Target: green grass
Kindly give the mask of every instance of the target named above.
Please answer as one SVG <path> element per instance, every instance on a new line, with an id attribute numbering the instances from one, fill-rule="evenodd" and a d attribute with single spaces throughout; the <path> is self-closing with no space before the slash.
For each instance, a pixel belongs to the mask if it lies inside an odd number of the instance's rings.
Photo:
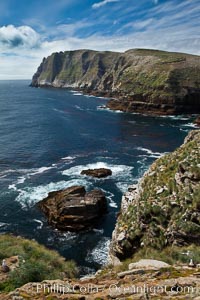
<path id="1" fill-rule="evenodd" d="M 139 261 L 141 259 L 151 259 L 160 260 L 169 264 L 172 266 L 175 265 L 189 264 L 191 257 L 195 263 L 199 263 L 200 261 L 200 247 L 199 247 L 195 245 L 191 245 L 186 247 L 169 246 L 164 249 L 161 251 L 151 247 L 147 247 L 140 249 L 131 257 L 122 261 L 122 265 L 115 267 L 115 271 L 118 272 L 124 271 L 128 270 L 128 266 L 130 263 Z M 189 256 L 186 255 L 187 251 L 189 251 Z"/>
<path id="2" fill-rule="evenodd" d="M 179 148 L 171 154 L 166 155 L 157 160 L 151 167 L 149 173 L 143 178 L 139 200 L 138 202 L 133 202 L 129 207 L 126 213 L 120 215 L 118 222 L 118 233 L 126 231 L 126 239 L 120 243 L 126 254 L 131 255 L 141 243 L 147 248 L 150 246 L 160 251 L 171 244 L 175 241 L 181 244 L 195 243 L 199 245 L 200 222 L 199 212 L 200 206 L 200 167 L 200 142 L 198 133 L 198 137 Z M 191 176 L 196 179 L 188 179 L 188 184 L 176 184 L 175 175 L 180 173 L 180 168 L 184 168 L 186 176 Z M 163 189 L 161 193 L 157 193 L 160 188 Z M 179 234 L 179 239 L 174 234 L 174 233 Z"/>
<path id="3" fill-rule="evenodd" d="M 76 276 L 77 272 L 77 267 L 73 261 L 67 261 L 56 252 L 48 249 L 34 241 L 24 239 L 20 237 L 16 237 L 9 235 L 0 235 L 0 259 L 4 259 L 13 256 L 19 256 L 19 267 L 9 273 L 8 281 L 0 283 L 0 290 L 9 291 L 21 286 L 29 282 L 39 282 L 45 280 L 57 279 L 61 279 L 64 277 L 72 278 Z"/>

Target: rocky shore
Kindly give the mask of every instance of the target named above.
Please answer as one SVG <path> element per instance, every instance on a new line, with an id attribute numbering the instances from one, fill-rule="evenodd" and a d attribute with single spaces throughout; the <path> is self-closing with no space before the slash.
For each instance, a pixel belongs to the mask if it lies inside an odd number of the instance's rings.
<path id="1" fill-rule="evenodd" d="M 113 110 L 121 110 L 127 112 L 137 112 L 153 114 L 169 114 L 196 113 L 200 112 L 200 57 L 193 55 L 145 49 L 132 49 L 123 53 L 107 51 L 103 52 L 88 50 L 78 50 L 55 53 L 44 59 L 32 79 L 31 86 L 36 87 L 45 87 L 68 88 L 78 89 L 86 93 L 110 98 L 106 106 Z"/>

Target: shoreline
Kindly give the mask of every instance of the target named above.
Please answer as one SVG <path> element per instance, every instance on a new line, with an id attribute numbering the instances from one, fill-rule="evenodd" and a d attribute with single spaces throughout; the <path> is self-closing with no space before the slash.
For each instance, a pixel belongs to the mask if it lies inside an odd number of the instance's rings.
<path id="1" fill-rule="evenodd" d="M 193 115 L 198 118 L 199 114 L 199 113 L 196 112 L 196 108 L 194 108 L 194 111 L 175 111 L 174 105 L 172 105 L 169 109 L 169 105 L 167 105 L 159 104 L 162 106 L 162 110 L 149 110 L 137 108 L 135 109 L 127 109 L 126 105 L 128 101 L 129 102 L 134 104 L 132 105 L 140 106 L 144 105 L 147 109 L 147 107 L 156 106 L 154 105 L 156 104 L 139 101 L 134 101 L 130 102 L 129 100 L 125 100 L 124 102 L 124 98 L 127 98 L 131 96 L 129 95 L 118 95 L 110 91 L 104 91 L 87 89 L 70 86 L 58 86 L 50 84 L 34 85 L 31 83 L 29 86 L 33 88 L 59 89 L 63 89 L 68 91 L 81 93 L 84 96 L 91 96 L 108 100 L 105 106 L 105 109 L 107 109 L 111 111 L 119 111 L 124 113 L 128 113 L 139 114 L 155 117 L 176 116 L 184 115 L 193 116 Z M 168 107 L 168 110 L 165 110 L 165 107 Z M 125 103 L 125 107 L 123 107 L 124 105 Z"/>

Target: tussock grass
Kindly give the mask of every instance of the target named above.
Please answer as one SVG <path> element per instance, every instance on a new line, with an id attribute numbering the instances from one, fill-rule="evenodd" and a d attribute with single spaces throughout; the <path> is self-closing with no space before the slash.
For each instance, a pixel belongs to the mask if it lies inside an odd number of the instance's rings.
<path id="1" fill-rule="evenodd" d="M 19 256 L 19 267 L 9 273 L 8 280 L 7 278 L 6 282 L 0 283 L 0 290 L 10 291 L 25 284 L 29 282 L 39 282 L 45 280 L 58 279 L 62 279 L 65 277 L 72 278 L 76 276 L 77 272 L 77 267 L 73 261 L 67 261 L 62 257 L 55 251 L 50 250 L 39 244 L 35 241 L 31 240 L 27 240 L 21 237 L 15 237 L 11 235 L 0 235 L 0 259 L 4 259 L 13 256 Z"/>

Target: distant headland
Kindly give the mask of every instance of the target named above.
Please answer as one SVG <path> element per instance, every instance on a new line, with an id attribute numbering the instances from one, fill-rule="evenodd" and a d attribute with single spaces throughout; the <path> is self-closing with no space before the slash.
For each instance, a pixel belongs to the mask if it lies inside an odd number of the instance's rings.
<path id="1" fill-rule="evenodd" d="M 165 114 L 200 113 L 200 57 L 195 55 L 188 54 L 145 49 L 132 49 L 123 53 L 107 51 L 103 52 L 90 50 L 78 50 L 55 53 L 44 59 L 32 79 L 31 86 L 38 87 L 73 88 L 89 94 L 104 96 L 110 99 L 107 104 L 107 107 L 113 110 L 119 110 L 127 112 L 137 112 L 153 114 Z"/>

